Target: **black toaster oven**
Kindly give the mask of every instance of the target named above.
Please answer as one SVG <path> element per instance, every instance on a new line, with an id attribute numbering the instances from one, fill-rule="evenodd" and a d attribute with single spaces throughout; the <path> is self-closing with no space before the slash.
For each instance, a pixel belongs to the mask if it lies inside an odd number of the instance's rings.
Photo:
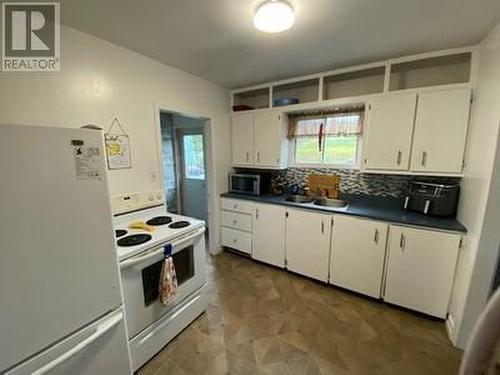
<path id="1" fill-rule="evenodd" d="M 410 182 L 408 192 L 404 200 L 404 208 L 408 210 L 419 212 L 430 216 L 451 217 L 456 215 L 460 188 L 459 182 L 453 181 L 446 181 L 446 183 L 441 183 L 434 181 L 428 181 L 416 180 Z"/>

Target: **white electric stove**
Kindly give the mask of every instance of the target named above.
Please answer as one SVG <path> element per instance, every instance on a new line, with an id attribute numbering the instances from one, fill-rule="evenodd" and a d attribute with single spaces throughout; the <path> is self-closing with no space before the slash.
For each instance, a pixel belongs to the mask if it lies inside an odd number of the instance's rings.
<path id="1" fill-rule="evenodd" d="M 125 314 L 134 371 L 144 364 L 206 309 L 208 302 L 205 289 L 205 221 L 166 212 L 164 204 L 120 215 L 114 217 L 116 239 L 125 303 Z M 166 253 L 171 253 L 175 265 L 178 284 L 178 292 L 173 300 L 166 306 L 161 305 L 158 296 L 160 273 Z M 136 221 L 141 221 L 153 228 L 152 232 L 141 229 L 130 229 L 129 224 Z"/>
<path id="2" fill-rule="evenodd" d="M 164 205 L 144 209 L 129 213 L 118 215 L 114 217 L 115 236 L 117 237 L 117 250 L 119 261 L 124 260 L 166 241 L 171 241 L 178 237 L 182 236 L 193 231 L 193 230 L 205 227 L 205 222 L 194 218 L 169 213 Z M 140 220 L 154 228 L 154 232 L 150 232 L 140 229 L 132 229 L 128 228 L 128 224 Z M 183 226 L 178 227 L 179 222 Z"/>

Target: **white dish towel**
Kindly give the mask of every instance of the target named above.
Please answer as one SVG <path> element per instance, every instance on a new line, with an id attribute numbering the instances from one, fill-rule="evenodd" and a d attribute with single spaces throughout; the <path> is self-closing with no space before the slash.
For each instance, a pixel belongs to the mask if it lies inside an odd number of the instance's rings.
<path id="1" fill-rule="evenodd" d="M 165 306 L 169 304 L 174 298 L 177 293 L 178 286 L 174 262 L 172 256 L 166 256 L 163 264 L 160 277 L 159 288 L 159 296 L 161 304 Z"/>

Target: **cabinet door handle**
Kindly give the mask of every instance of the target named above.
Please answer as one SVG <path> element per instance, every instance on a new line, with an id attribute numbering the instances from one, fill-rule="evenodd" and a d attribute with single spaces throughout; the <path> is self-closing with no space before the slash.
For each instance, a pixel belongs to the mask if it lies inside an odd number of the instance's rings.
<path id="1" fill-rule="evenodd" d="M 403 233 L 401 233 L 400 240 L 400 247 L 403 252 L 405 249 L 405 237 Z"/>
<path id="2" fill-rule="evenodd" d="M 398 150 L 397 157 L 397 165 L 400 165 L 402 160 L 402 151 L 400 150 Z"/>
<path id="3" fill-rule="evenodd" d="M 324 223 L 322 220 L 321 225 L 321 229 L 323 235 L 324 233 Z"/>
<path id="4" fill-rule="evenodd" d="M 427 153 L 428 152 L 424 151 L 422 153 L 421 165 L 424 167 L 426 166 L 427 157 Z"/>
<path id="5" fill-rule="evenodd" d="M 257 162 L 260 162 L 260 152 L 257 152 Z"/>
<path id="6" fill-rule="evenodd" d="M 374 241 L 377 245 L 379 242 L 379 233 L 378 229 L 375 229 L 374 240 Z"/>
<path id="7" fill-rule="evenodd" d="M 249 162 L 249 153 L 247 150 L 246 155 L 246 162 Z"/>
<path id="8" fill-rule="evenodd" d="M 259 215 L 259 211 L 260 210 L 256 209 L 256 219 L 258 219 Z"/>

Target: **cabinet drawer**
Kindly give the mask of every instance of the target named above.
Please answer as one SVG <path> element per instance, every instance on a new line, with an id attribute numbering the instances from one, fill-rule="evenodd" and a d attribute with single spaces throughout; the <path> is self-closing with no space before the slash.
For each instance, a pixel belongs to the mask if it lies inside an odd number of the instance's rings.
<path id="1" fill-rule="evenodd" d="M 223 210 L 221 214 L 221 224 L 222 226 L 241 230 L 249 232 L 253 231 L 252 230 L 252 217 L 250 214 L 246 214 L 230 211 Z"/>
<path id="2" fill-rule="evenodd" d="M 252 236 L 250 233 L 230 228 L 222 227 L 221 230 L 221 242 L 223 246 L 229 247 L 240 251 L 251 255 L 252 249 Z"/>
<path id="3" fill-rule="evenodd" d="M 248 214 L 252 214 L 254 210 L 254 205 L 253 203 L 241 200 L 234 199 L 222 198 L 221 201 L 221 209 L 226 210 L 233 211 Z"/>

